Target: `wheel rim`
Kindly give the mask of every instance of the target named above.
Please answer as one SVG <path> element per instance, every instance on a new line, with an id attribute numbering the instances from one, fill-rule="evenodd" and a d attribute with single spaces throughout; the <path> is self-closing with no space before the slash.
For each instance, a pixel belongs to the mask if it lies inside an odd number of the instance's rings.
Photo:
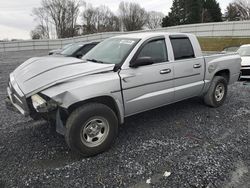
<path id="1" fill-rule="evenodd" d="M 219 84 L 218 84 L 215 90 L 215 98 L 217 102 L 221 101 L 223 98 L 225 94 L 225 86 L 221 83 Z"/>
<path id="2" fill-rule="evenodd" d="M 81 131 L 81 140 L 83 144 L 89 147 L 95 147 L 101 145 L 107 137 L 107 136 L 109 133 L 109 125 L 108 121 L 105 118 L 101 117 L 92 117 L 94 118 L 90 118 L 84 125 Z"/>

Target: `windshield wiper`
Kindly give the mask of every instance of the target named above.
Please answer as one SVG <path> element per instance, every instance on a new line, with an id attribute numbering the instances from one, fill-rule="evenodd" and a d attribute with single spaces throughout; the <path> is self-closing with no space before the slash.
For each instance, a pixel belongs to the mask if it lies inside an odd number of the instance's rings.
<path id="1" fill-rule="evenodd" d="M 90 61 L 96 63 L 100 63 L 104 64 L 104 62 L 99 60 L 93 59 L 87 59 L 85 60 Z"/>

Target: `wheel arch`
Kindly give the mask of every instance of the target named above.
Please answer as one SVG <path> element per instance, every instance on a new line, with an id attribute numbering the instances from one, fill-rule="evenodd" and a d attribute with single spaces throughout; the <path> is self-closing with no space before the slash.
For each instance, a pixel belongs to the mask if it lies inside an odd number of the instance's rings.
<path id="1" fill-rule="evenodd" d="M 214 78 L 216 76 L 223 76 L 227 81 L 228 84 L 230 81 L 230 70 L 228 69 L 223 69 L 218 71 L 214 74 Z"/>
<path id="2" fill-rule="evenodd" d="M 99 97 L 95 97 L 81 101 L 75 103 L 70 105 L 67 109 L 67 110 L 69 114 L 73 112 L 74 110 L 83 105 L 89 103 L 98 103 L 103 104 L 107 106 L 112 109 L 115 113 L 117 117 L 120 124 L 122 124 L 124 122 L 124 118 L 123 114 L 121 110 L 121 107 L 119 107 L 116 101 L 113 97 L 109 96 L 97 96 Z"/>

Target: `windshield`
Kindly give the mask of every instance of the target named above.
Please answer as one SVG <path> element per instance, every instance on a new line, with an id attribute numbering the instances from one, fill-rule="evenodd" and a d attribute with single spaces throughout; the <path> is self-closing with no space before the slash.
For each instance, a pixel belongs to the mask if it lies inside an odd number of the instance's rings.
<path id="1" fill-rule="evenodd" d="M 99 44 L 90 51 L 90 52 L 85 55 L 83 59 L 86 60 L 99 63 L 116 64 L 120 64 L 128 55 L 132 50 L 139 40 L 140 39 L 120 38 L 110 38 L 112 39 L 107 39 Z"/>
<path id="2" fill-rule="evenodd" d="M 250 56 L 250 46 L 248 47 L 240 47 L 238 51 L 237 51 L 240 55 L 241 56 Z"/>
<path id="3" fill-rule="evenodd" d="M 83 44 L 76 44 L 72 45 L 61 52 L 61 54 L 66 56 L 70 56 L 83 46 Z"/>
<path id="4" fill-rule="evenodd" d="M 74 44 L 68 44 L 66 45 L 61 49 L 63 50 L 67 49 L 69 47 Z"/>

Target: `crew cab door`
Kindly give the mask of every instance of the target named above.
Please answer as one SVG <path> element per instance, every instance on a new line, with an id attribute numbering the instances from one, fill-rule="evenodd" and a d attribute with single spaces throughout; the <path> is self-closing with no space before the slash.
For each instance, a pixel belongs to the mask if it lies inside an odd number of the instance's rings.
<path id="1" fill-rule="evenodd" d="M 135 55 L 132 59 L 132 61 L 136 61 L 140 58 L 153 58 L 153 63 L 148 65 L 140 66 L 136 68 L 129 67 L 121 70 L 120 73 L 122 89 L 124 101 L 125 111 L 125 116 L 131 115 L 137 113 L 161 106 L 165 104 L 169 103 L 174 100 L 173 75 L 173 65 L 168 60 L 168 55 L 166 45 L 165 37 L 164 36 L 160 38 L 155 38 L 147 41 L 140 47 Z"/>
<path id="2" fill-rule="evenodd" d="M 179 101 L 188 98 L 200 95 L 204 85 L 204 78 L 205 64 L 204 59 L 201 55 L 201 57 L 196 57 L 193 46 L 188 36 L 170 36 L 170 39 L 172 46 L 174 58 L 174 75 L 175 97 L 175 101 Z"/>

